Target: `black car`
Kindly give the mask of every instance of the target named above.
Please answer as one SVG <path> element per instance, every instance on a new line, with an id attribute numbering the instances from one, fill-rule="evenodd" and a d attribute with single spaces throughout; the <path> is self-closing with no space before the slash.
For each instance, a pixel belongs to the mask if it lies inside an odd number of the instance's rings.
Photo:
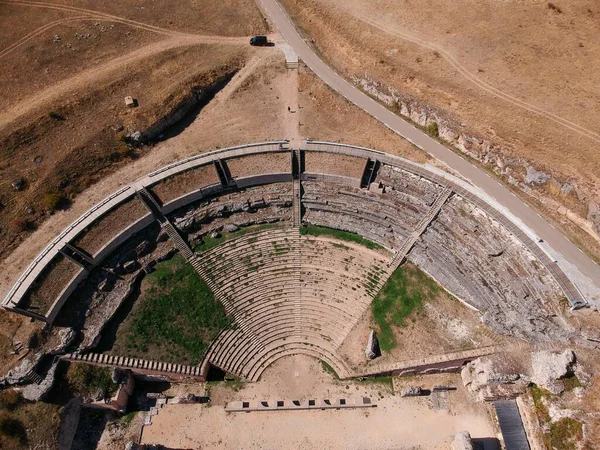
<path id="1" fill-rule="evenodd" d="M 269 44 L 268 40 L 266 36 L 255 36 L 250 39 L 250 45 L 255 46 L 266 46 Z"/>

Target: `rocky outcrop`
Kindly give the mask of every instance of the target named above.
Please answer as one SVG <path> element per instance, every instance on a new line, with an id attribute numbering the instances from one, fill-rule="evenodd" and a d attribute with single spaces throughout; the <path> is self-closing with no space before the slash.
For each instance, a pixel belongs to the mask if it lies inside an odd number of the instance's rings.
<path id="1" fill-rule="evenodd" d="M 404 95 L 392 87 L 387 87 L 366 75 L 362 77 L 355 77 L 354 82 L 366 93 L 387 105 L 418 125 L 434 132 L 434 136 L 444 141 L 461 152 L 491 168 L 496 174 L 506 179 L 508 183 L 516 186 L 525 192 L 548 204 L 549 208 L 557 211 L 561 205 L 565 211 L 564 206 L 544 193 L 530 188 L 536 185 L 552 184 L 562 196 L 574 195 L 583 207 L 588 210 L 587 221 L 597 238 L 600 234 L 600 212 L 598 214 L 597 193 L 589 192 L 567 179 L 560 180 L 551 174 L 543 171 L 525 159 L 505 156 L 507 152 L 497 145 L 486 139 L 479 138 L 464 131 L 464 124 L 459 124 L 431 108 L 418 102 L 413 98 Z M 574 214 L 578 218 L 572 222 L 580 226 L 587 220 L 571 211 L 567 211 L 571 214 L 565 214 L 570 220 Z"/>
<path id="2" fill-rule="evenodd" d="M 55 372 L 58 365 L 58 360 L 52 366 L 40 384 L 32 383 L 27 385 L 23 388 L 22 393 L 23 398 L 30 401 L 39 401 L 43 399 L 48 393 L 51 389 L 54 384 L 55 376 Z"/>
<path id="3" fill-rule="evenodd" d="M 62 328 L 58 333 L 60 340 L 60 344 L 51 354 L 59 354 L 64 353 L 67 347 L 74 343 L 77 336 L 77 332 L 72 328 Z"/>
<path id="4" fill-rule="evenodd" d="M 42 355 L 37 355 L 33 358 L 29 358 L 25 359 L 17 366 L 13 369 L 7 372 L 6 376 L 0 380 L 0 386 L 5 386 L 18 385 L 27 382 L 27 376 L 35 367 L 39 361 Z"/>
<path id="5" fill-rule="evenodd" d="M 466 365 L 461 372 L 463 383 L 469 392 L 473 394 L 478 401 L 489 401 L 514 398 L 525 392 L 529 382 L 526 376 L 523 375 L 524 371 L 524 367 L 517 361 L 504 354 L 480 358 Z"/>
<path id="6" fill-rule="evenodd" d="M 67 405 L 60 411 L 61 421 L 58 442 L 58 450 L 71 450 L 73 441 L 79 422 L 83 400 L 80 398 L 74 398 L 67 403 Z"/>
<path id="7" fill-rule="evenodd" d="M 421 396 L 423 392 L 421 387 L 415 386 L 410 386 L 403 388 L 401 391 L 401 397 L 410 397 Z"/>
<path id="8" fill-rule="evenodd" d="M 525 183 L 529 185 L 536 185 L 543 184 L 549 181 L 552 177 L 548 174 L 542 171 L 537 170 L 531 166 L 526 167 L 526 174 L 524 180 Z"/>
<path id="9" fill-rule="evenodd" d="M 600 204 L 595 201 L 593 201 L 589 204 L 587 220 L 590 222 L 593 229 L 600 236 Z"/>
<path id="10" fill-rule="evenodd" d="M 452 450 L 473 450 L 474 448 L 472 440 L 469 432 L 465 430 L 460 432 L 455 435 L 452 441 L 450 448 Z"/>
<path id="11" fill-rule="evenodd" d="M 378 357 L 381 353 L 377 336 L 374 330 L 371 330 L 369 336 L 367 346 L 365 352 L 366 357 L 368 360 L 372 360 Z"/>
<path id="12" fill-rule="evenodd" d="M 545 351 L 534 352 L 531 359 L 532 369 L 531 381 L 541 387 L 549 391 L 554 394 L 560 394 L 564 389 L 564 384 L 559 380 L 573 373 L 575 361 L 575 354 L 572 350 L 568 349 L 560 353 Z"/>

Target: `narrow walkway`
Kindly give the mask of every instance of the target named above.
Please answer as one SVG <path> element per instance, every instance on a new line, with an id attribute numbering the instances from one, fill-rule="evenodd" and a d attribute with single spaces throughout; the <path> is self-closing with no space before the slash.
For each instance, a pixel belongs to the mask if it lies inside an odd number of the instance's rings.
<path id="1" fill-rule="evenodd" d="M 451 188 L 447 186 L 436 200 L 428 211 L 421 219 L 413 231 L 393 257 L 388 270 L 389 275 L 400 266 L 416 242 L 430 224 L 437 216 L 443 206 L 452 194 L 453 192 Z"/>
<path id="2" fill-rule="evenodd" d="M 76 362 L 82 362 L 109 367 L 116 367 L 134 369 L 151 372 L 168 373 L 192 377 L 201 377 L 201 366 L 192 366 L 168 363 L 150 360 L 95 353 L 78 354 L 74 353 L 70 353 L 61 357 L 61 360 Z"/>
<path id="3" fill-rule="evenodd" d="M 187 243 L 163 213 L 162 208 L 151 193 L 144 187 L 137 191 L 138 197 L 159 223 L 162 229 L 167 233 L 173 244 L 188 261 L 195 255 Z"/>

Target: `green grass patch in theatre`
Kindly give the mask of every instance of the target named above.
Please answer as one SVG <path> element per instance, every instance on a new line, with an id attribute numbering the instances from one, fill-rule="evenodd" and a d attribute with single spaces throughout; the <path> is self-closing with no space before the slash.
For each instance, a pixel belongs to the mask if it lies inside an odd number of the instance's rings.
<path id="1" fill-rule="evenodd" d="M 366 239 L 359 235 L 354 233 L 331 228 L 324 227 L 308 224 L 300 228 L 300 233 L 303 235 L 330 237 L 349 242 L 353 242 L 373 250 L 378 250 L 383 248 L 382 246 L 367 239 Z"/>
<path id="2" fill-rule="evenodd" d="M 84 363 L 71 363 L 66 374 L 66 378 L 71 388 L 76 395 L 83 396 L 89 396 L 99 389 L 108 397 L 112 396 L 117 391 L 118 385 L 112 381 L 111 369 L 107 367 L 101 367 Z"/>
<path id="3" fill-rule="evenodd" d="M 386 352 L 396 347 L 397 341 L 394 335 L 393 327 L 402 327 L 406 325 L 406 320 L 413 312 L 421 309 L 424 301 L 439 294 L 441 290 L 433 280 L 413 264 L 406 263 L 394 271 L 371 303 L 371 309 L 374 320 L 378 327 L 378 336 L 380 348 Z"/>
<path id="4" fill-rule="evenodd" d="M 224 307 L 214 296 L 211 290 L 194 269 L 181 255 L 176 255 L 173 259 L 156 265 L 155 270 L 144 282 L 148 286 L 142 292 L 136 306 L 128 319 L 127 330 L 125 334 L 125 347 L 132 356 L 145 357 L 149 351 L 150 356 L 168 362 L 189 364 L 194 365 L 199 363 L 209 345 L 216 337 L 220 331 L 232 325 L 231 320 L 226 314 Z"/>

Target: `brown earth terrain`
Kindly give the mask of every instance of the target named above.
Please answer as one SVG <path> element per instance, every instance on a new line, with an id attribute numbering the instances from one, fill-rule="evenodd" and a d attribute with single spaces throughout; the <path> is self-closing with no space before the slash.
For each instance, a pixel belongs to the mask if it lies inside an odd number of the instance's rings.
<path id="1" fill-rule="evenodd" d="M 219 5 L 204 1 L 182 2 L 111 2 L 98 5 L 88 2 L 62 3 L 0 2 L 0 21 L 3 31 L 0 50 L 0 88 L 4 93 L 0 102 L 0 212 L 0 256 L 5 257 L 33 230 L 57 210 L 67 208 L 78 193 L 120 167 L 151 150 L 126 137 L 139 130 L 143 141 L 153 140 L 188 110 L 200 107 L 240 69 L 251 53 L 247 43 L 247 35 L 268 31 L 259 11 L 252 1 L 240 0 Z M 129 109 L 123 104 L 126 95 L 135 96 L 139 107 Z"/>
<path id="2" fill-rule="evenodd" d="M 600 11 L 594 2 L 582 0 L 550 8 L 546 2 L 423 2 L 419 1 L 335 2 L 331 0 L 283 0 L 292 18 L 331 65 L 368 92 L 414 120 L 437 124 L 439 134 L 501 176 L 527 193 L 527 199 L 536 204 L 594 256 L 600 257 L 597 237 L 600 220 L 597 213 L 600 160 L 597 153 L 600 136 L 597 131 L 598 64 L 600 51 L 596 36 L 600 22 Z M 533 182 L 523 182 L 529 165 L 550 176 Z"/>
<path id="3" fill-rule="evenodd" d="M 300 129 L 303 136 L 323 141 L 342 142 L 372 148 L 407 158 L 413 161 L 422 163 L 433 161 L 427 154 L 396 134 L 333 91 L 311 72 L 305 65 L 301 65 L 299 72 L 299 81 Z"/>

